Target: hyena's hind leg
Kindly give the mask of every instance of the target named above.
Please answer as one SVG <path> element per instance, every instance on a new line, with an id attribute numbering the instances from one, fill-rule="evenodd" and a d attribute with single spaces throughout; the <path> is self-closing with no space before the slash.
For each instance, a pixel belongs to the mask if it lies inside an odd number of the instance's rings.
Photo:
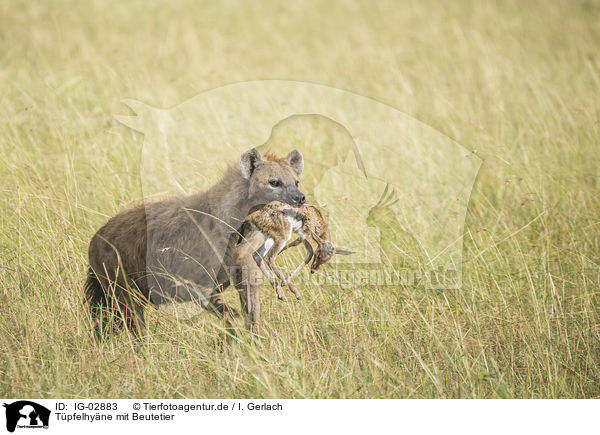
<path id="1" fill-rule="evenodd" d="M 144 307 L 139 304 L 134 304 L 136 305 L 122 307 L 121 309 L 127 329 L 132 333 L 135 339 L 141 341 L 144 336 L 146 331 L 146 327 L 144 313 Z"/>
<path id="2" fill-rule="evenodd" d="M 133 336 L 137 341 L 142 341 L 146 332 L 146 327 L 144 311 L 149 302 L 141 293 L 139 289 L 128 286 L 117 284 L 117 305 L 116 310 L 126 328 Z"/>
<path id="3" fill-rule="evenodd" d="M 123 324 L 122 318 L 117 312 L 115 300 L 112 296 L 115 291 L 109 286 L 113 285 L 107 280 L 97 276 L 90 267 L 85 285 L 85 300 L 89 303 L 91 316 L 94 329 L 94 338 L 100 341 L 109 337 L 113 331 L 121 331 Z"/>
<path id="4" fill-rule="evenodd" d="M 238 311 L 233 308 L 226 305 L 218 286 L 209 297 L 209 301 L 206 308 L 211 312 L 224 321 L 226 330 L 232 335 L 234 335 L 236 320 L 241 317 Z"/>
<path id="5" fill-rule="evenodd" d="M 113 333 L 121 333 L 124 328 L 133 334 L 136 339 L 141 339 L 145 330 L 144 307 L 143 298 L 137 288 L 126 285 L 123 279 L 111 280 L 104 274 L 95 274 L 90 267 L 85 287 L 85 297 L 89 304 L 94 325 L 96 340 L 103 340 L 107 338 Z"/>

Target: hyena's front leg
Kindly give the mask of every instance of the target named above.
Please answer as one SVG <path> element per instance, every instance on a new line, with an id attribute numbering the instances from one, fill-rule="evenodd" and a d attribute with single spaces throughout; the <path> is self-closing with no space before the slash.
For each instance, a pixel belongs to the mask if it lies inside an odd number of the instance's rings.
<path id="1" fill-rule="evenodd" d="M 236 271 L 234 277 L 235 286 L 238 291 L 242 308 L 244 315 L 246 329 L 256 334 L 259 332 L 260 324 L 260 287 L 262 283 L 262 274 L 256 264 L 250 264 L 243 267 L 236 267 Z"/>

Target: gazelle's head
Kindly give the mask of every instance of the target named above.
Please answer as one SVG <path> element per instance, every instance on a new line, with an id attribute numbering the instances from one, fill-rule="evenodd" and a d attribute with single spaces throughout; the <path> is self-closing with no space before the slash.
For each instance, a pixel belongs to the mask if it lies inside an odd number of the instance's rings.
<path id="1" fill-rule="evenodd" d="M 337 248 L 330 242 L 324 242 L 320 243 L 315 251 L 311 268 L 311 273 L 315 273 L 319 268 L 323 264 L 329 262 L 335 254 L 346 255 L 352 254 L 355 252 L 344 249 Z"/>

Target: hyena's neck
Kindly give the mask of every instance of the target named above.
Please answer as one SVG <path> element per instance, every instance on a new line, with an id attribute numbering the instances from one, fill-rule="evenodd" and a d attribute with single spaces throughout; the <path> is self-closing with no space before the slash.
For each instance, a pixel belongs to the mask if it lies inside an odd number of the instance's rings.
<path id="1" fill-rule="evenodd" d="M 228 225 L 237 228 L 241 223 L 247 214 L 252 205 L 248 199 L 248 193 L 249 185 L 248 180 L 243 178 L 239 169 L 235 167 L 230 167 L 218 183 L 205 192 L 204 197 L 206 211 L 220 219 Z"/>

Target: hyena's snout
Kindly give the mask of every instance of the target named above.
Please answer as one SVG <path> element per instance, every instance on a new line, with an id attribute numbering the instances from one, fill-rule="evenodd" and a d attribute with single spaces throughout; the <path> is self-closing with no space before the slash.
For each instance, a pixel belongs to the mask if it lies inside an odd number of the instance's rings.
<path id="1" fill-rule="evenodd" d="M 295 205 L 299 206 L 300 205 L 304 204 L 306 201 L 305 195 L 303 193 L 299 192 L 297 193 L 292 195 L 292 198 L 291 198 Z"/>
<path id="2" fill-rule="evenodd" d="M 297 187 L 295 187 L 287 189 L 285 202 L 293 206 L 299 206 L 305 203 L 306 199 L 305 195 L 302 192 L 301 193 Z"/>

